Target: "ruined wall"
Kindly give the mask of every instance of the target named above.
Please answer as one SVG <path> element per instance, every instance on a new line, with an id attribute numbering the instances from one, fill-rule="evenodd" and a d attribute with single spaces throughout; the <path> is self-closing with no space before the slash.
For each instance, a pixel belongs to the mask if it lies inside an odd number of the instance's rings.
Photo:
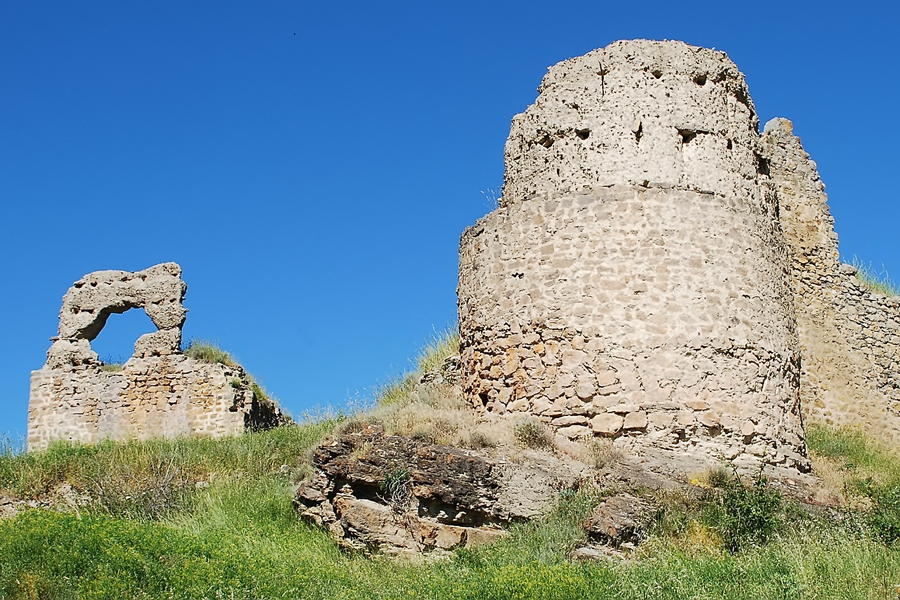
<path id="1" fill-rule="evenodd" d="M 536 103 L 514 118 L 506 148 L 506 173 L 501 206 L 463 234 L 460 252 L 459 309 L 464 393 L 480 410 L 532 413 L 571 437 L 594 434 L 611 437 L 636 452 L 667 452 L 730 460 L 747 469 L 763 461 L 801 470 L 808 468 L 799 407 L 799 351 L 788 272 L 788 250 L 777 222 L 778 207 L 765 160 L 759 155 L 758 121 L 741 73 L 723 53 L 674 42 L 638 41 L 617 43 L 552 67 L 542 82 Z"/>
<path id="2" fill-rule="evenodd" d="M 827 197 L 816 166 L 792 132 L 791 122 L 776 118 L 767 124 L 761 140 L 780 202 L 781 223 L 792 254 L 792 279 L 802 356 L 801 393 L 804 415 L 807 421 L 860 428 L 868 434 L 886 441 L 895 441 L 900 435 L 900 298 L 890 298 L 870 292 L 855 276 L 854 267 L 840 264 L 837 239 L 827 204 Z"/>
<path id="3" fill-rule="evenodd" d="M 278 407 L 256 396 L 249 378 L 240 367 L 203 363 L 180 353 L 181 330 L 186 314 L 182 302 L 186 290 L 178 264 L 166 263 L 139 272 L 101 271 L 87 275 L 73 285 L 64 297 L 60 315 L 59 336 L 53 340 L 45 366 L 32 373 L 29 407 L 28 448 L 35 451 L 44 448 L 53 440 L 67 440 L 93 444 L 103 439 L 141 439 L 192 434 L 218 436 L 239 434 L 247 429 L 272 426 L 282 421 L 283 417 Z M 123 312 L 133 308 L 144 309 L 160 331 L 141 336 L 136 343 L 134 356 L 125 363 L 121 371 L 106 371 L 90 344 L 103 328 L 110 314 Z"/>

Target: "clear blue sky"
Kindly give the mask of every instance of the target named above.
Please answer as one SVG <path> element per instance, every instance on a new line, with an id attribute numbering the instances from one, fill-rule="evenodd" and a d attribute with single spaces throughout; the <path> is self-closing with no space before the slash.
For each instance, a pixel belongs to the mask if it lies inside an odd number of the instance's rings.
<path id="1" fill-rule="evenodd" d="M 897 239 L 898 208 L 900 11 L 896 2 L 529 2 L 229 2 L 223 1 L 79 2 L 8 0 L 0 4 L 0 196 L 3 212 L 0 372 L 0 430 L 15 439 L 25 433 L 30 372 L 43 364 L 64 291 L 83 274 L 100 269 L 138 270 L 163 261 L 179 261 L 188 284 L 186 338 L 210 338 L 232 352 L 295 416 L 316 405 L 341 406 L 402 371 L 432 332 L 454 322 L 458 236 L 489 209 L 481 191 L 501 188 L 503 147 L 512 115 L 527 108 L 548 65 L 624 38 L 676 39 L 725 50 L 745 74 L 762 121 L 787 116 L 821 169 L 845 257 L 858 256 L 900 279 Z M 113 317 L 94 345 L 102 356 L 129 356 L 135 337 L 153 328 L 141 311 Z"/>

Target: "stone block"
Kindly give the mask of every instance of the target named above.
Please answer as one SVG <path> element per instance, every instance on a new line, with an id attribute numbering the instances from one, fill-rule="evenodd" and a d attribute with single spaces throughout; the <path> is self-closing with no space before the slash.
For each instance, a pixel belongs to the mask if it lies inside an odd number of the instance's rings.
<path id="1" fill-rule="evenodd" d="M 590 426 L 594 433 L 607 437 L 614 436 L 622 430 L 624 422 L 624 418 L 616 414 L 610 413 L 603 413 L 596 416 L 590 420 Z"/>

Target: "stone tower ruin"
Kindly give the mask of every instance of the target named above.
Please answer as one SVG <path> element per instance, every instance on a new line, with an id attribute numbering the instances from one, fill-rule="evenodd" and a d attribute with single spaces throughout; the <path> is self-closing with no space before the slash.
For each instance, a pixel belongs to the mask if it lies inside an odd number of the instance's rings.
<path id="1" fill-rule="evenodd" d="M 542 81 L 536 102 L 513 120 L 505 151 L 505 181 L 499 207 L 462 234 L 458 294 L 464 391 L 472 403 L 484 411 L 532 413 L 569 437 L 592 435 L 610 437 L 637 452 L 674 452 L 730 462 L 747 469 L 764 462 L 803 471 L 808 469 L 800 407 L 800 351 L 790 279 L 791 255 L 779 225 L 779 206 L 767 158 L 761 154 L 758 119 L 742 74 L 724 53 L 680 42 L 624 41 L 553 66 Z"/>
<path id="2" fill-rule="evenodd" d="M 60 313 L 59 332 L 49 349 L 46 365 L 32 373 L 27 443 L 29 451 L 42 449 L 55 439 L 94 444 L 103 439 L 140 439 L 196 434 L 216 437 L 276 425 L 285 419 L 278 406 L 259 396 L 246 373 L 238 366 L 198 361 L 181 353 L 182 329 L 187 313 L 182 303 L 187 288 L 181 277 L 181 267 L 174 263 L 164 263 L 139 272 L 101 271 L 88 274 L 75 283 L 64 296 Z M 89 343 L 100 333 L 111 314 L 124 312 L 131 309 L 143 309 L 159 330 L 142 336 L 136 342 L 134 355 L 117 371 L 106 370 Z"/>

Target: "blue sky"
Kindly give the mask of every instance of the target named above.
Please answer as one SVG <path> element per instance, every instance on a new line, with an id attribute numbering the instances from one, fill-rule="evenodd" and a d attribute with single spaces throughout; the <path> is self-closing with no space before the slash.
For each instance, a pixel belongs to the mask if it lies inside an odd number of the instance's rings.
<path id="1" fill-rule="evenodd" d="M 623 38 L 676 39 L 725 50 L 746 75 L 761 120 L 787 116 L 823 174 L 845 257 L 856 256 L 900 280 L 900 254 L 896 242 L 900 122 L 897 118 L 900 7 L 894 2 L 530 2 L 180 2 L 51 2 L 12 0 L 0 3 L 0 200 L 3 206 L 0 378 L 0 431 L 16 440 L 26 432 L 29 372 L 42 366 L 65 290 L 83 274 L 100 269 L 138 270 L 166 260 L 181 263 L 188 286 L 185 338 L 209 338 L 229 350 L 296 416 L 316 406 L 337 406 L 362 397 L 410 366 L 409 359 L 435 332 L 455 322 L 457 247 L 460 232 L 490 209 L 482 192 L 501 188 L 503 146 L 512 116 L 528 107 L 547 66 Z M 136 336 L 153 329 L 141 311 L 113 317 L 94 345 L 102 357 L 129 356 Z"/>

